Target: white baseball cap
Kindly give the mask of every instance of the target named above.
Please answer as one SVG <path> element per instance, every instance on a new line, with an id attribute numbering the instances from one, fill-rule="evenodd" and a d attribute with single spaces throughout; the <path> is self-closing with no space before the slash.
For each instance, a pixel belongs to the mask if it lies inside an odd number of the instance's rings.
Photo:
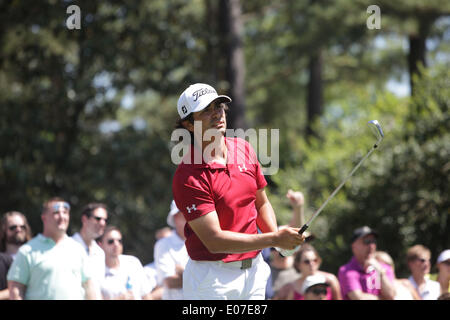
<path id="1" fill-rule="evenodd" d="M 179 210 L 176 205 L 174 200 L 173 199 L 170 206 L 170 210 L 167 217 L 167 223 L 170 227 L 175 228 L 174 217 L 179 211 Z"/>
<path id="2" fill-rule="evenodd" d="M 185 118 L 191 113 L 200 111 L 207 107 L 210 103 L 217 99 L 221 99 L 225 102 L 232 102 L 231 98 L 225 95 L 218 95 L 216 90 L 211 86 L 207 84 L 199 83 L 191 85 L 180 95 L 177 105 L 178 112 L 181 119 Z"/>
<path id="3" fill-rule="evenodd" d="M 307 277 L 306 278 L 303 283 L 300 294 L 304 295 L 308 289 L 316 285 L 322 285 L 329 286 L 329 285 L 326 281 L 325 277 L 322 275 L 316 274 L 318 275 L 311 275 Z"/>
<path id="4" fill-rule="evenodd" d="M 442 262 L 450 259 L 450 249 L 447 249 L 445 250 L 438 256 L 437 263 L 438 264 Z"/>

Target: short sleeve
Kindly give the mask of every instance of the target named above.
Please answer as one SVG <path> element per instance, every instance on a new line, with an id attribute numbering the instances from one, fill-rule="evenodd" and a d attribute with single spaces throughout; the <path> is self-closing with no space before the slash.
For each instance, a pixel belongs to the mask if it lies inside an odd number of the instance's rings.
<path id="1" fill-rule="evenodd" d="M 208 182 L 200 175 L 187 175 L 183 173 L 176 174 L 173 183 L 173 194 L 175 202 L 178 208 L 183 214 L 187 221 L 191 221 L 199 217 L 207 214 L 216 210 L 215 205 Z"/>
<path id="2" fill-rule="evenodd" d="M 340 270 L 338 275 L 342 293 L 342 296 L 345 297 L 349 292 L 359 290 L 363 291 L 362 284 L 361 286 L 360 279 L 360 275 L 358 271 L 354 270 Z"/>
<path id="3" fill-rule="evenodd" d="M 22 284 L 27 285 L 30 279 L 30 264 L 27 257 L 26 251 L 26 247 L 19 248 L 19 250 L 8 272 L 7 277 L 7 281 L 13 281 L 18 282 Z"/>

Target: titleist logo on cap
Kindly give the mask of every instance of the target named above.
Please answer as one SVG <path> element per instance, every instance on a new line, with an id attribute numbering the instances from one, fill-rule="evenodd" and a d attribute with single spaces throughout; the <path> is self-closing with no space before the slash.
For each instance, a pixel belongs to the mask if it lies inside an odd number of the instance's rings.
<path id="1" fill-rule="evenodd" d="M 206 94 L 213 93 L 217 93 L 215 92 L 217 91 L 206 88 L 203 88 L 193 92 L 194 101 L 193 99 L 194 103 L 195 102 L 202 96 Z"/>

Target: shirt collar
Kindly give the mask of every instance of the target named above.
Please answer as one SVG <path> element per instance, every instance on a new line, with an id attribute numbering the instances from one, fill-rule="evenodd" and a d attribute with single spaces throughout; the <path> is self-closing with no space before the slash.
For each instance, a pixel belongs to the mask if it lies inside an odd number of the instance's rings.
<path id="1" fill-rule="evenodd" d="M 45 236 L 41 233 L 39 233 L 37 237 L 39 241 L 40 241 L 44 243 L 49 243 L 56 244 L 54 240 L 50 238 Z M 67 234 L 65 234 L 63 240 L 63 241 L 67 239 Z"/>
<path id="2" fill-rule="evenodd" d="M 222 169 L 226 168 L 226 166 L 220 163 L 215 162 L 205 163 L 202 154 L 201 156 L 197 155 L 198 158 L 201 158 L 201 163 L 195 163 L 195 153 L 201 153 L 201 151 L 193 145 L 191 145 L 190 148 L 189 152 L 184 158 L 182 162 L 185 163 L 185 159 L 190 159 L 190 166 L 191 164 L 194 168 L 198 168 L 200 169 L 204 168 L 215 169 Z M 227 159 L 229 159 L 231 150 L 230 147 L 231 145 L 228 140 L 229 138 L 225 137 L 225 143 L 227 147 L 228 151 L 228 154 Z"/>

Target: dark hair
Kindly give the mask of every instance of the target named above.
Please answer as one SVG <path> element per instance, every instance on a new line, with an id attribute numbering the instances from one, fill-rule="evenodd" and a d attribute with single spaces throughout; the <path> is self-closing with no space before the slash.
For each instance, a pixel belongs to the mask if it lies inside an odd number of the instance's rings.
<path id="1" fill-rule="evenodd" d="M 308 244 L 303 244 L 300 249 L 296 254 L 294 260 L 294 266 L 295 270 L 299 273 L 302 273 L 297 265 L 301 262 L 302 255 L 306 252 L 309 251 L 311 251 L 315 254 L 318 259 L 319 263 L 319 265 L 321 264 L 322 260 L 319 254 L 315 248 L 312 245 Z"/>
<path id="2" fill-rule="evenodd" d="M 103 233 L 100 237 L 95 240 L 98 242 L 102 242 L 103 239 L 106 234 L 112 231 L 117 231 L 122 234 L 122 233 L 118 227 L 111 225 L 110 225 L 106 227 Z"/>
<path id="3" fill-rule="evenodd" d="M 193 113 L 190 113 L 188 116 L 182 119 L 178 119 L 176 122 L 175 129 L 182 129 L 187 130 L 189 131 L 190 137 L 190 141 L 192 146 L 194 143 L 194 133 L 190 131 L 183 125 L 183 122 L 187 121 L 192 124 L 194 123 L 194 120 Z M 183 138 L 181 135 L 178 142 L 181 142 Z"/>
<path id="4" fill-rule="evenodd" d="M 48 209 L 48 205 L 52 202 L 65 202 L 69 203 L 66 200 L 60 197 L 52 197 L 43 203 L 42 208 L 42 213 L 43 213 Z"/>
<path id="5" fill-rule="evenodd" d="M 10 217 L 17 215 L 21 217 L 24 221 L 25 228 L 26 234 L 26 241 L 29 241 L 32 237 L 31 227 L 30 226 L 25 215 L 20 212 L 16 211 L 10 211 L 3 214 L 1 219 L 0 222 L 0 252 L 5 252 L 6 250 L 6 231 L 7 219 Z"/>
<path id="6" fill-rule="evenodd" d="M 81 215 L 84 216 L 91 217 L 92 214 L 96 209 L 101 208 L 105 209 L 108 213 L 108 209 L 105 203 L 88 203 L 82 210 Z"/>
<path id="7" fill-rule="evenodd" d="M 427 255 L 431 257 L 431 251 L 426 247 L 422 245 L 418 244 L 419 245 L 415 245 L 409 248 L 407 252 L 407 261 L 408 263 L 415 260 L 419 258 L 419 256 L 423 254 Z"/>

